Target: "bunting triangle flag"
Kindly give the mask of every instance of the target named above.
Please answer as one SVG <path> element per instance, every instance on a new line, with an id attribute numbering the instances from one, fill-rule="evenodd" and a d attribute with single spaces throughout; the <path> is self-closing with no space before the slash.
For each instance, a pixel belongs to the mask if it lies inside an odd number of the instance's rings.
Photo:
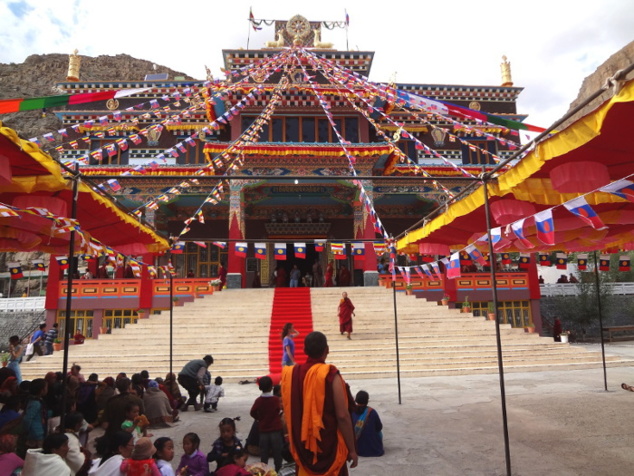
<path id="1" fill-rule="evenodd" d="M 555 244 L 555 232 L 553 218 L 552 213 L 552 209 L 546 209 L 534 215 L 535 222 L 537 230 L 537 238 L 543 243 L 551 246 Z"/>
<path id="2" fill-rule="evenodd" d="M 461 253 L 457 252 L 452 254 L 447 265 L 447 279 L 453 279 L 461 277 L 460 258 L 460 254 Z"/>
<path id="3" fill-rule="evenodd" d="M 594 228 L 600 230 L 607 228 L 601 219 L 594 210 L 587 202 L 585 198 L 581 196 L 567 202 L 563 204 L 569 211 L 580 218 Z"/>

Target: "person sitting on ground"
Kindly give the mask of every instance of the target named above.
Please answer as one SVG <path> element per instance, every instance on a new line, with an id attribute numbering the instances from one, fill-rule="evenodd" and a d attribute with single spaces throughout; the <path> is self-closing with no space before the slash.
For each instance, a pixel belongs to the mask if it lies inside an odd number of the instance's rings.
<path id="1" fill-rule="evenodd" d="M 101 458 L 94 461 L 93 466 L 89 472 L 90 476 L 121 476 L 120 467 L 123 460 L 130 457 L 134 446 L 133 435 L 129 433 L 121 430 L 109 435 L 104 435 L 96 440 L 96 452 L 101 455 Z"/>
<path id="2" fill-rule="evenodd" d="M 557 281 L 557 284 L 564 284 L 569 283 L 567 276 L 564 274 L 563 273 Z"/>
<path id="3" fill-rule="evenodd" d="M 167 395 L 171 405 L 174 410 L 180 409 L 184 402 L 184 398 L 181 394 L 179 385 L 176 381 L 176 376 L 172 373 L 168 373 L 162 385 L 159 381 L 159 388 Z"/>
<path id="4" fill-rule="evenodd" d="M 183 449 L 184 453 L 176 471 L 177 474 L 185 476 L 209 476 L 209 467 L 204 455 L 199 449 L 200 439 L 197 433 L 189 432 L 183 438 Z"/>
<path id="5" fill-rule="evenodd" d="M 141 415 L 145 412 L 143 401 L 138 397 L 130 393 L 131 381 L 127 378 L 121 378 L 115 383 L 120 395 L 113 396 L 107 403 L 104 412 L 104 423 L 107 433 L 112 433 L 120 430 L 123 422 L 126 418 L 127 408 L 130 403 L 138 404 Z"/>
<path id="6" fill-rule="evenodd" d="M 160 437 L 155 440 L 154 445 L 157 451 L 154 456 L 158 468 L 162 476 L 175 476 L 174 470 L 171 463 L 174 457 L 174 443 L 172 439 L 168 437 Z"/>
<path id="7" fill-rule="evenodd" d="M 368 392 L 362 390 L 357 393 L 355 399 L 356 407 L 351 416 L 355 434 L 357 452 L 359 456 L 368 457 L 376 457 L 384 455 L 382 432 L 382 423 L 378 414 L 375 410 L 368 406 L 369 398 Z"/>
<path id="8" fill-rule="evenodd" d="M 571 283 L 575 284 L 578 283 L 578 280 L 571 272 L 569 276 L 568 282 Z"/>
<path id="9" fill-rule="evenodd" d="M 159 385 L 156 381 L 150 381 L 143 397 L 146 415 L 149 421 L 151 426 L 170 426 L 166 424 L 173 422 L 172 408 L 168 398 L 164 392 L 160 390 Z"/>
<path id="10" fill-rule="evenodd" d="M 72 412 L 65 416 L 65 423 L 66 429 L 65 433 L 68 438 L 68 442 L 69 450 L 65 459 L 66 463 L 71 469 L 73 475 L 74 475 L 84 469 L 83 475 L 85 474 L 91 464 L 91 454 L 81 446 L 78 434 L 83 425 L 84 419 L 83 415 L 78 412 Z"/>
<path id="11" fill-rule="evenodd" d="M 62 433 L 54 433 L 47 436 L 43 441 L 42 448 L 32 449 L 28 449 L 21 476 L 69 476 L 73 475 L 70 467 L 66 464 L 65 459 L 69 450 L 69 441 L 67 436 Z"/>
<path id="12" fill-rule="evenodd" d="M 22 468 L 24 464 L 24 460 L 15 453 L 17 444 L 17 436 L 10 434 L 0 435 L 0 476 L 10 476 L 20 474 L 16 471 Z"/>
<path id="13" fill-rule="evenodd" d="M 223 418 L 218 425 L 220 432 L 220 437 L 214 441 L 211 452 L 207 453 L 207 462 L 216 462 L 217 464 L 216 471 L 226 465 L 232 463 L 232 459 L 230 456 L 234 449 L 244 447 L 236 436 L 236 430 L 235 419 L 229 418 Z"/>
<path id="14" fill-rule="evenodd" d="M 248 454 L 245 449 L 241 448 L 235 448 L 231 453 L 232 462 L 228 465 L 224 466 L 215 472 L 215 476 L 249 476 L 253 474 L 245 469 L 246 463 L 248 459 Z"/>
<path id="15" fill-rule="evenodd" d="M 149 425 L 149 421 L 145 415 L 139 415 L 140 408 L 138 404 L 134 402 L 130 402 L 126 407 L 126 419 L 122 422 L 121 427 L 122 430 L 127 431 L 133 434 L 136 443 L 141 437 L 151 437 L 152 435 L 147 433 L 147 428 Z"/>
<path id="16" fill-rule="evenodd" d="M 223 381 L 222 377 L 218 376 L 214 379 L 214 384 L 206 385 L 206 394 L 204 407 L 204 411 L 207 412 L 217 411 L 219 399 L 220 398 L 225 396 L 224 390 L 222 386 Z"/>
<path id="17" fill-rule="evenodd" d="M 121 473 L 127 476 L 162 476 L 153 457 L 156 452 L 156 450 L 150 438 L 144 437 L 139 439 L 135 445 L 130 458 L 124 459 L 120 466 Z"/>
<path id="18" fill-rule="evenodd" d="M 35 379 L 29 383 L 29 399 L 24 412 L 23 421 L 23 433 L 26 448 L 40 448 L 46 435 L 47 427 L 46 417 L 47 413 L 44 405 L 43 398 L 46 395 L 48 387 L 45 379 Z"/>

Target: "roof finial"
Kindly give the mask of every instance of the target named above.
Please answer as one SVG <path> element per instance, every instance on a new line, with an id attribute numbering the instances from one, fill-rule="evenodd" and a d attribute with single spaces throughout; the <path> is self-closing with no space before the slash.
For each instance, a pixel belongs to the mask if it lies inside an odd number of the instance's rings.
<path id="1" fill-rule="evenodd" d="M 508 61 L 506 56 L 502 56 L 503 61 L 500 65 L 502 77 L 502 86 L 509 87 L 513 86 L 513 83 L 511 73 L 511 66 L 509 61 Z"/>
<path id="2" fill-rule="evenodd" d="M 67 81 L 75 81 L 75 82 L 79 81 L 79 74 L 81 62 L 81 58 L 78 54 L 78 50 L 76 48 L 73 53 L 74 54 L 69 55 L 69 66 L 67 76 Z"/>

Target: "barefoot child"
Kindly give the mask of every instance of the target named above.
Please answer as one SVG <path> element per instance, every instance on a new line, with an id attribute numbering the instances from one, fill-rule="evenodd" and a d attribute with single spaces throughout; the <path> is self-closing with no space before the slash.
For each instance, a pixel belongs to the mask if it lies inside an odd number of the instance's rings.
<path id="1" fill-rule="evenodd" d="M 195 433 L 187 433 L 183 439 L 183 448 L 184 454 L 177 469 L 177 474 L 180 476 L 208 476 L 209 474 L 208 464 L 203 453 L 199 450 L 200 442 L 199 436 Z"/>

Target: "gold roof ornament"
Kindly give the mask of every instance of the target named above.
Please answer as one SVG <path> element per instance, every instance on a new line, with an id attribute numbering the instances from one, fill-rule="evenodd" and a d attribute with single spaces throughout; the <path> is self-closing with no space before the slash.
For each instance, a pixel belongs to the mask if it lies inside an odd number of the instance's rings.
<path id="1" fill-rule="evenodd" d="M 502 77 L 502 87 L 509 87 L 513 86 L 513 83 L 511 73 L 511 66 L 506 56 L 502 56 L 503 61 L 500 65 Z"/>
<path id="2" fill-rule="evenodd" d="M 67 81 L 71 81 L 78 82 L 79 80 L 79 75 L 81 63 L 81 59 L 78 54 L 78 50 L 76 48 L 73 53 L 74 54 L 69 55 L 69 66 L 67 76 Z"/>

